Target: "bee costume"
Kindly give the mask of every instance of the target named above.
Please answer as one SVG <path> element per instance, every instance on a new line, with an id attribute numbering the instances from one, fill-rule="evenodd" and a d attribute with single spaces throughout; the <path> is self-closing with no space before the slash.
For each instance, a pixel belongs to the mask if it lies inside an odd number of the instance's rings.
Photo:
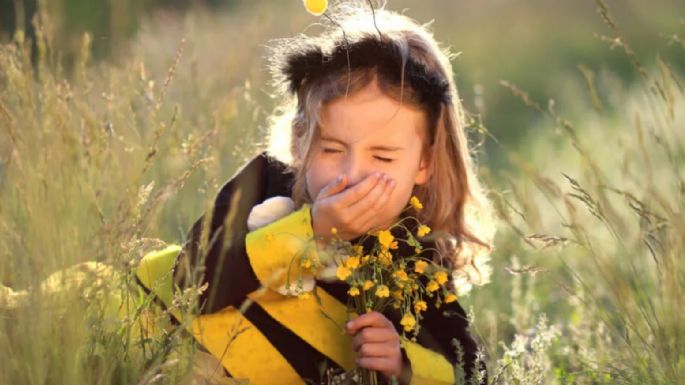
<path id="1" fill-rule="evenodd" d="M 295 176 L 284 163 L 262 153 L 247 163 L 219 191 L 207 231 L 202 230 L 203 217 L 193 225 L 182 251 L 177 258 L 144 258 L 138 271 L 138 277 L 143 285 L 164 300 L 169 301 L 173 285 L 183 287 L 191 274 L 187 267 L 200 266 L 203 270 L 199 282 L 209 286 L 200 296 L 201 313 L 193 323 L 193 336 L 219 361 L 231 377 L 249 379 L 252 385 L 326 383 L 325 371 L 340 372 L 355 368 L 352 338 L 342 331 L 347 317 L 347 283 L 317 281 L 310 296 L 303 298 L 285 295 L 279 292 L 285 281 L 284 274 L 294 257 L 304 252 L 302 239 L 312 239 L 311 206 L 307 204 L 264 226 L 250 232 L 247 223 L 252 208 L 275 196 L 291 197 Z M 432 132 L 443 110 L 453 103 L 451 83 L 438 71 L 432 71 L 424 63 L 401 51 L 392 34 L 353 34 L 342 39 L 331 37 L 329 44 L 313 39 L 292 39 L 280 45 L 269 57 L 274 83 L 282 93 L 297 98 L 297 131 L 305 114 L 306 88 L 326 81 L 333 74 L 344 74 L 357 69 L 372 70 L 387 83 L 408 85 L 415 92 L 415 102 L 425 108 Z M 485 366 L 476 360 L 477 345 L 469 333 L 467 316 L 457 301 L 442 305 L 439 309 L 430 300 L 415 341 L 402 339 L 403 372 L 399 379 L 400 384 L 454 384 L 464 376 L 468 382 L 479 371 L 485 375 Z M 401 335 L 401 313 L 390 308 L 383 312 Z M 399 257 L 412 255 L 414 250 L 403 243 L 394 254 Z M 200 239 L 210 240 L 205 252 L 199 252 Z M 250 306 L 242 307 L 246 300 L 250 300 Z"/>
<path id="2" fill-rule="evenodd" d="M 313 295 L 305 297 L 283 295 L 276 290 L 285 281 L 273 278 L 281 268 L 287 268 L 293 257 L 302 252 L 302 240 L 312 237 L 310 206 L 306 204 L 289 214 L 265 226 L 250 232 L 246 224 L 251 208 L 274 196 L 289 196 L 294 175 L 287 172 L 286 165 L 263 153 L 251 160 L 223 186 L 217 196 L 207 238 L 211 240 L 203 259 L 198 251 L 202 233 L 203 216 L 197 220 L 188 234 L 188 239 L 180 253 L 152 253 L 143 258 L 136 273 L 141 284 L 167 305 L 171 302 L 173 287 L 184 287 L 188 276 L 186 266 L 201 266 L 204 273 L 200 280 L 209 286 L 200 296 L 201 312 L 192 322 L 192 332 L 197 341 L 221 362 L 228 375 L 237 378 L 247 378 L 252 385 L 322 383 L 322 371 L 347 371 L 355 368 L 352 338 L 341 330 L 348 317 L 346 308 L 348 287 L 346 283 L 317 281 Z M 467 378 L 472 376 L 477 346 L 468 332 L 468 322 L 461 306 L 456 301 L 437 308 L 430 302 L 415 343 L 404 339 L 402 349 L 405 371 L 399 381 L 405 384 L 454 384 L 456 364 L 463 361 Z M 401 313 L 391 309 L 383 312 L 400 332 Z M 463 354 L 460 361 L 452 339 L 457 341 Z M 239 311 L 247 298 L 253 302 Z M 401 247 L 396 254 L 412 252 Z M 229 238 L 231 243 L 226 247 L 224 241 Z"/>

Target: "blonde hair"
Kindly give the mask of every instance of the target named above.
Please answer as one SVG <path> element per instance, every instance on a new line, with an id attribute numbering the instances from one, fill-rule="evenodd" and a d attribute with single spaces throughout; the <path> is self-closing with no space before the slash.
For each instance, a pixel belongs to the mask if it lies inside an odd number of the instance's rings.
<path id="1" fill-rule="evenodd" d="M 337 4 L 327 12 L 330 23 L 320 25 L 325 29 L 317 36 L 299 35 L 295 37 L 275 40 L 269 56 L 269 63 L 274 85 L 284 101 L 271 118 L 269 141 L 269 153 L 291 165 L 296 176 L 293 188 L 293 198 L 298 206 L 313 199 L 307 195 L 305 172 L 310 155 L 310 148 L 318 133 L 320 108 L 326 103 L 355 92 L 375 80 L 382 91 L 388 96 L 422 108 L 426 111 L 428 133 L 427 150 L 432 150 L 430 159 L 431 175 L 426 184 L 415 186 L 414 193 L 425 207 L 416 213 L 420 221 L 429 225 L 437 236 L 436 243 L 443 262 L 460 274 L 454 276 L 470 283 L 481 284 L 487 281 L 489 271 L 485 263 L 491 250 L 495 229 L 491 206 L 476 176 L 464 129 L 464 113 L 452 76 L 449 51 L 441 49 L 428 28 L 429 24 L 421 25 L 404 15 L 386 10 L 384 4 L 373 10 L 366 1 L 349 1 Z M 399 83 L 373 67 L 351 68 L 350 66 L 312 78 L 306 76 L 306 68 L 290 68 L 294 65 L 305 66 L 306 60 L 293 60 L 316 49 L 318 54 L 331 55 L 334 50 L 346 50 L 348 65 L 353 48 L 371 39 L 388 45 L 401 56 L 402 74 Z M 409 58 L 431 76 L 443 79 L 447 97 L 431 104 L 420 91 L 406 86 L 404 69 Z M 288 71 L 299 71 L 303 78 L 296 82 Z"/>

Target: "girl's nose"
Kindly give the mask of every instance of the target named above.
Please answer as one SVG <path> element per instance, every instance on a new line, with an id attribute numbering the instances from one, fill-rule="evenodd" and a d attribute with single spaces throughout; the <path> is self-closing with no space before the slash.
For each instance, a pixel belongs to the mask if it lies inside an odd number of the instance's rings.
<path id="1" fill-rule="evenodd" d="M 354 185 L 360 182 L 367 176 L 373 172 L 369 167 L 368 162 L 366 162 L 359 156 L 351 153 L 346 157 L 344 173 L 348 176 L 348 185 Z"/>

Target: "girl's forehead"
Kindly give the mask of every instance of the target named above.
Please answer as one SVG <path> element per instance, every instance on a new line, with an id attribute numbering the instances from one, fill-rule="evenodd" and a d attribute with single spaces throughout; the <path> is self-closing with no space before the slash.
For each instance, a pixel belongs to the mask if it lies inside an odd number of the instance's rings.
<path id="1" fill-rule="evenodd" d="M 406 103 L 402 103 L 382 94 L 356 94 L 348 98 L 339 98 L 323 106 L 321 110 L 320 133 L 321 137 L 328 139 L 332 138 L 349 144 L 367 141 L 391 141 L 402 142 L 415 141 L 421 138 L 425 117 L 423 111 Z"/>

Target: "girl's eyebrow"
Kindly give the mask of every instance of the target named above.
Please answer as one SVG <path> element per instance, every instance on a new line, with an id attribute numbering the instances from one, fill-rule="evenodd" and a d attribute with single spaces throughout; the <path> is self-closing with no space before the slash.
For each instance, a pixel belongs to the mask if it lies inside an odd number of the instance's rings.
<path id="1" fill-rule="evenodd" d="M 369 147 L 371 150 L 386 151 L 388 152 L 395 151 L 403 150 L 403 148 L 401 147 L 390 146 L 384 145 L 378 145 L 374 146 Z M 321 136 L 319 139 L 323 141 L 328 141 L 337 143 L 344 146 L 347 146 L 347 143 L 341 140 L 332 137 L 326 136 Z"/>

